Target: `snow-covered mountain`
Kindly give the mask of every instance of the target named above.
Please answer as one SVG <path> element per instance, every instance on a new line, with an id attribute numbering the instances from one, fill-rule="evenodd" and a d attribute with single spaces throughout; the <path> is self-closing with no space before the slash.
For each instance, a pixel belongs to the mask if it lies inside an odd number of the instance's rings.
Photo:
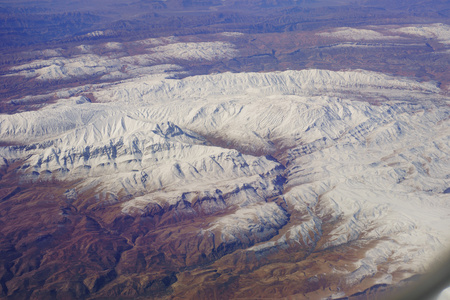
<path id="1" fill-rule="evenodd" d="M 140 216 L 162 216 L 176 211 L 180 219 L 203 218 L 203 226 L 186 229 L 192 240 L 210 240 L 209 245 L 194 251 L 204 255 L 216 251 L 216 259 L 230 254 L 216 249 L 242 249 L 250 255 L 269 256 L 278 251 L 297 247 L 310 254 L 346 247 L 347 258 L 331 262 L 323 276 L 340 276 L 341 280 L 330 287 L 329 296 L 342 296 L 341 287 L 365 287 L 378 283 L 394 283 L 424 270 L 436 255 L 449 244 L 450 208 L 448 189 L 450 185 L 450 135 L 448 99 L 436 84 L 359 70 L 347 71 L 304 70 L 272 73 L 230 73 L 171 79 L 155 75 L 96 87 L 90 99 L 84 96 L 62 99 L 39 110 L 0 116 L 0 140 L 6 145 L 0 148 L 0 168 L 7 168 L 21 162 L 17 170 L 22 184 L 55 181 L 73 182 L 72 188 L 65 191 L 66 200 L 86 208 L 120 205 L 119 215 Z M 81 204 L 79 195 L 93 192 L 95 201 Z M 174 293 L 181 293 L 186 282 L 181 275 L 174 287 Z M 171 246 L 169 237 L 161 252 L 182 251 Z M 186 247 L 184 255 L 188 257 L 193 250 Z M 193 259 L 185 265 L 196 265 Z"/>

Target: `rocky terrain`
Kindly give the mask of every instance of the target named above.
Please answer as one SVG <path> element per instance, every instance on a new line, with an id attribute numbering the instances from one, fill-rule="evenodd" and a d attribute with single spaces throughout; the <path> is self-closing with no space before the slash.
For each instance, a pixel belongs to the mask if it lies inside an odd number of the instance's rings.
<path id="1" fill-rule="evenodd" d="M 102 8 L 94 2 L 75 5 L 3 1 L 0 127 L 0 298 L 13 299 L 252 299 L 289 297 L 293 299 L 376 299 L 424 274 L 449 246 L 450 184 L 449 70 L 450 40 L 449 5 L 444 1 L 373 2 L 301 1 L 139 1 L 130 3 L 110 0 Z"/>

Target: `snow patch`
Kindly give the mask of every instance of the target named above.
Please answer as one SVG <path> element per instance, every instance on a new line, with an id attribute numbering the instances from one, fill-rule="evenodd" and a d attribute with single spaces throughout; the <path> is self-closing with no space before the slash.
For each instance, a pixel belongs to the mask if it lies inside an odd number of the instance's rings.
<path id="1" fill-rule="evenodd" d="M 364 29 L 347 27 L 340 27 L 342 28 L 337 28 L 332 31 L 326 32 L 317 33 L 318 36 L 334 38 L 345 40 L 377 40 L 396 39 L 400 39 L 402 37 L 385 35 L 377 31 L 368 29 Z"/>
<path id="2" fill-rule="evenodd" d="M 398 33 L 402 33 L 410 35 L 418 36 L 437 40 L 441 43 L 446 45 L 450 44 L 450 26 L 445 24 L 439 23 L 434 24 L 426 25 L 415 25 L 391 30 L 391 32 Z"/>
<path id="3" fill-rule="evenodd" d="M 100 77 L 105 80 L 126 78 L 148 74 L 148 66 L 160 65 L 173 60 L 215 60 L 231 58 L 238 54 L 233 44 L 222 42 L 204 42 L 202 43 L 176 43 L 156 46 L 148 49 L 149 53 L 130 56 L 125 56 L 113 58 L 94 54 L 86 54 L 75 56 L 70 58 L 60 57 L 53 57 L 49 59 L 34 60 L 33 62 L 10 68 L 11 73 L 3 76 L 17 76 L 34 77 L 38 80 L 45 81 L 83 77 Z M 106 48 L 114 50 L 120 49 L 124 46 L 119 43 L 110 43 L 105 44 Z M 91 49 L 81 46 L 80 51 L 89 53 Z"/>
<path id="4" fill-rule="evenodd" d="M 221 33 L 220 34 L 227 37 L 240 37 L 244 35 L 244 33 L 238 32 L 223 32 Z"/>

